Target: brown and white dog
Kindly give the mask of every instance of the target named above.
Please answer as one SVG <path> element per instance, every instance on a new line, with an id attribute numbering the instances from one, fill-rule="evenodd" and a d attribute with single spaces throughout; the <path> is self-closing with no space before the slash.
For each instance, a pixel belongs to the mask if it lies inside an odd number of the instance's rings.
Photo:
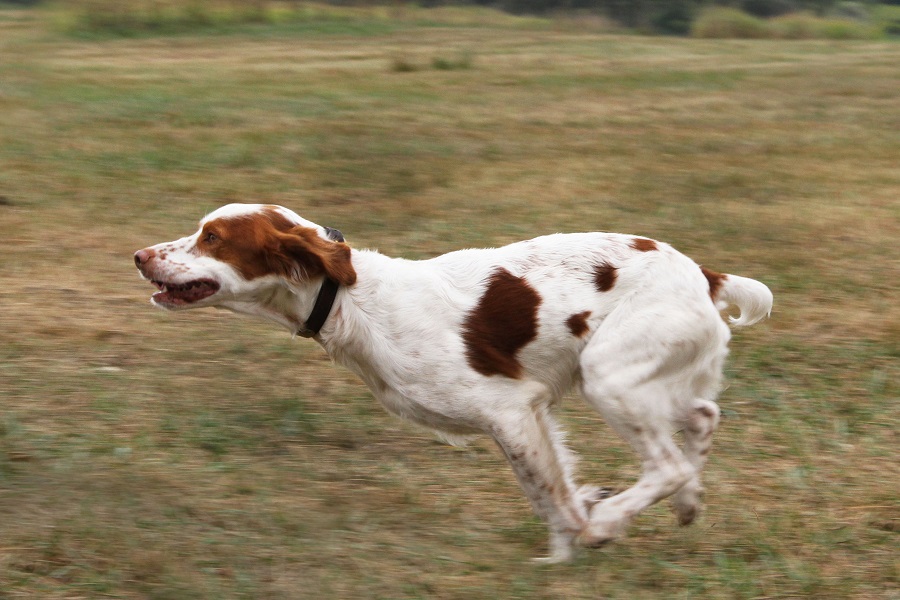
<path id="1" fill-rule="evenodd" d="M 393 259 L 374 251 L 350 249 L 339 233 L 306 220 L 282 206 L 230 204 L 205 217 L 194 235 L 137 251 L 134 259 L 141 274 L 160 288 L 151 301 L 164 309 L 181 309 L 214 306 L 264 317 L 306 337 L 314 337 L 333 359 L 357 373 L 389 412 L 451 436 L 489 434 L 506 455 L 535 512 L 549 524 L 550 554 L 544 561 L 570 560 L 578 545 L 594 547 L 622 535 L 633 516 L 670 495 L 680 524 L 692 523 L 700 510 L 701 475 L 720 416 L 716 402 L 730 332 L 718 312 L 730 303 L 739 306 L 740 317 L 730 319 L 734 326 L 750 325 L 770 314 L 773 298 L 768 288 L 756 280 L 708 271 L 666 244 L 642 237 L 603 233 L 554 234 L 493 249 L 468 249 L 421 261 Z M 636 485 L 610 498 L 599 488 L 575 484 L 572 457 L 550 408 L 573 386 L 638 453 L 644 470 Z M 673 433 L 683 431 L 683 447 L 673 442 Z"/>

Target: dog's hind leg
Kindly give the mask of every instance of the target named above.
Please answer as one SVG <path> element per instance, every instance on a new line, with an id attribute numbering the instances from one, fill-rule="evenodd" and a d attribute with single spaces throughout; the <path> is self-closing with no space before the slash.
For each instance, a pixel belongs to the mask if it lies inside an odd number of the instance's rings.
<path id="1" fill-rule="evenodd" d="M 679 524 L 690 525 L 700 512 L 703 489 L 700 479 L 700 474 L 704 466 L 712 444 L 712 437 L 718 425 L 720 412 L 716 403 L 709 400 L 697 399 L 689 410 L 683 429 L 684 441 L 683 451 L 685 456 L 695 469 L 695 476 L 672 496 L 672 501 Z"/>
<path id="2" fill-rule="evenodd" d="M 642 459 L 642 473 L 636 484 L 622 493 L 597 503 L 590 511 L 590 522 L 579 540 L 584 545 L 597 546 L 621 536 L 633 517 L 649 506 L 689 485 L 683 496 L 676 497 L 676 511 L 681 522 L 688 522 L 699 508 L 699 474 L 718 415 L 712 402 L 695 399 L 719 380 L 713 371 L 722 365 L 718 357 L 724 353 L 717 320 L 699 318 L 700 314 L 662 307 L 652 310 L 614 315 L 595 334 L 581 354 L 582 394 L 603 416 L 607 423 L 627 441 Z M 674 431 L 683 427 L 687 431 L 685 453 L 673 441 Z"/>
<path id="3" fill-rule="evenodd" d="M 695 469 L 672 440 L 672 429 L 664 424 L 641 420 L 625 422 L 611 417 L 615 409 L 603 408 L 603 412 L 608 423 L 629 442 L 642 460 L 642 472 L 638 481 L 631 487 L 619 494 L 603 500 L 591 507 L 589 523 L 580 537 L 580 543 L 590 547 L 596 547 L 622 536 L 631 519 L 648 507 L 676 492 L 695 477 Z M 661 393 L 661 389 L 632 390 L 630 396 Z"/>
<path id="4" fill-rule="evenodd" d="M 707 351 L 703 354 L 704 360 L 699 360 L 690 371 L 689 390 L 692 394 L 693 400 L 677 408 L 676 418 L 684 436 L 683 453 L 695 470 L 695 476 L 673 495 L 671 499 L 676 516 L 680 525 L 689 525 L 695 520 L 701 509 L 701 500 L 703 489 L 700 477 L 712 446 L 712 437 L 718 426 L 720 418 L 719 406 L 713 401 L 719 392 L 722 369 L 727 352 L 727 342 L 731 334 L 723 322 L 716 323 L 718 330 L 712 339 L 717 340 L 707 346 Z"/>
<path id="5" fill-rule="evenodd" d="M 559 428 L 546 402 L 540 402 L 503 415 L 501 419 L 496 419 L 489 431 L 509 461 L 520 485 L 527 496 L 535 513 L 547 523 L 550 531 L 550 556 L 538 560 L 544 562 L 562 562 L 572 559 L 575 549 L 575 542 L 588 521 L 588 510 L 573 481 L 571 470 L 573 461 L 569 450 L 564 446 Z"/>

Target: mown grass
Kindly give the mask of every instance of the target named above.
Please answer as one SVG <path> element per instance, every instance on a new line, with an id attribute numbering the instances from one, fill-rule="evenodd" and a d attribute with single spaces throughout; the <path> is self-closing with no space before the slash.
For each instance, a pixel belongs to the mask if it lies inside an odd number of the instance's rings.
<path id="1" fill-rule="evenodd" d="M 898 141 L 896 43 L 864 42 L 683 40 L 604 35 L 545 23 L 439 27 L 408 24 L 373 37 L 348 31 L 325 36 L 262 28 L 225 35 L 79 40 L 57 32 L 30 12 L 3 10 L 0 21 L 0 595 L 12 598 L 896 598 L 898 338 Z M 625 541 L 559 567 L 535 567 L 526 560 L 545 551 L 545 536 L 498 453 L 486 441 L 456 450 L 385 414 L 355 377 L 332 365 L 318 348 L 262 323 L 215 312 L 161 314 L 146 303 L 150 288 L 135 275 L 130 254 L 139 247 L 190 232 L 202 214 L 229 200 L 279 202 L 320 223 L 339 227 L 353 244 L 413 258 L 557 231 L 608 230 L 644 234 L 671 242 L 705 265 L 766 280 L 777 296 L 772 321 L 735 334 L 721 406 L 725 416 L 707 472 L 708 512 L 694 527 L 679 530 L 665 505 L 640 516 Z M 574 397 L 562 409 L 584 480 L 620 487 L 638 473 L 632 454 Z M 465 68 L 441 69 L 436 61 L 467 57 Z M 399 56 L 417 68 L 397 70 Z"/>

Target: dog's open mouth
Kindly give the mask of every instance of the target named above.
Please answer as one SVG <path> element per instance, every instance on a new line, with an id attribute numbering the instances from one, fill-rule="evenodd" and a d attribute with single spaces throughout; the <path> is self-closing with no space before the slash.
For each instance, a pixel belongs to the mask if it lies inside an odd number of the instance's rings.
<path id="1" fill-rule="evenodd" d="M 199 279 L 180 284 L 176 284 L 157 281 L 151 281 L 160 291 L 152 295 L 152 300 L 157 304 L 167 306 L 179 307 L 193 304 L 214 294 L 219 290 L 220 286 L 216 281 L 209 279 Z"/>

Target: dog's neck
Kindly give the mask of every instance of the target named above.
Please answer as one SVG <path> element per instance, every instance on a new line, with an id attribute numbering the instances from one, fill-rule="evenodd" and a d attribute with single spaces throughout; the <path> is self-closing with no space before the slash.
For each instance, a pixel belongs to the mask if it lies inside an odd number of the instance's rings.
<path id="1" fill-rule="evenodd" d="M 355 372 L 374 389 L 382 384 L 380 372 L 390 379 L 383 356 L 391 356 L 392 328 L 405 311 L 395 301 L 397 294 L 396 286 L 402 285 L 397 276 L 405 271 L 401 266 L 413 267 L 417 261 L 390 258 L 375 251 L 352 250 L 351 260 L 358 277 L 353 286 L 339 288 L 327 319 L 314 339 L 322 346 L 333 360 Z M 220 306 L 232 311 L 260 317 L 278 324 L 294 335 L 305 327 L 325 279 L 321 277 L 301 284 L 283 283 L 268 288 L 260 295 L 246 301 L 227 301 Z M 401 275 L 400 280 L 406 281 L 411 278 Z"/>
<path id="2" fill-rule="evenodd" d="M 384 370 L 380 357 L 390 355 L 388 347 L 391 343 L 391 330 L 403 311 L 392 302 L 398 291 L 395 287 L 402 284 L 396 280 L 399 264 L 414 265 L 414 261 L 390 258 L 375 251 L 362 251 L 354 250 L 351 258 L 358 281 L 351 287 L 340 287 L 330 314 L 316 339 L 323 347 L 332 359 L 360 375 L 371 387 L 379 382 L 368 381 L 372 374 Z"/>
<path id="3" fill-rule="evenodd" d="M 282 280 L 271 286 L 262 288 L 258 295 L 251 298 L 230 300 L 222 302 L 220 307 L 235 312 L 263 318 L 276 323 L 296 335 L 298 331 L 306 327 L 306 322 L 313 308 L 325 278 L 320 277 L 300 285 L 294 285 Z"/>

